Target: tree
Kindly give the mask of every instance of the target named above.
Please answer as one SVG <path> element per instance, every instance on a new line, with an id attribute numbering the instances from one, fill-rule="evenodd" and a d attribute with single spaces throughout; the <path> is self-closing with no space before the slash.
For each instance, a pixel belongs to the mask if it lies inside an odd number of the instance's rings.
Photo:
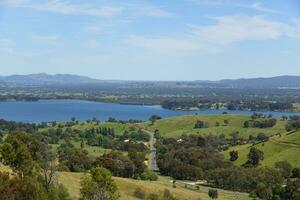
<path id="1" fill-rule="evenodd" d="M 117 191 L 117 186 L 113 179 L 111 174 L 107 169 L 103 168 L 94 168 L 90 170 L 90 174 L 89 176 L 85 176 L 81 181 L 81 190 L 80 188 L 81 196 L 80 200 L 114 200 L 119 198 L 119 195 Z"/>
<path id="2" fill-rule="evenodd" d="M 229 152 L 230 156 L 230 161 L 236 161 L 237 160 L 239 156 L 238 155 L 238 151 L 231 151 Z"/>
<path id="3" fill-rule="evenodd" d="M 218 191 L 214 189 L 209 189 L 208 194 L 208 196 L 212 199 L 217 199 L 218 197 Z"/>
<path id="4" fill-rule="evenodd" d="M 195 129 L 200 128 L 204 128 L 205 126 L 205 122 L 201 121 L 202 120 L 197 120 L 196 124 L 194 126 Z"/>
<path id="5" fill-rule="evenodd" d="M 224 122 L 225 126 L 228 126 L 229 122 L 229 120 L 225 119 Z"/>
<path id="6" fill-rule="evenodd" d="M 259 165 L 260 161 L 264 160 L 264 153 L 258 149 L 254 147 L 251 147 L 251 148 L 248 155 L 248 161 L 246 162 L 244 166 L 249 167 L 255 167 Z"/>
<path id="7" fill-rule="evenodd" d="M 149 119 L 150 122 L 151 120 L 151 125 L 155 125 L 154 124 L 156 121 L 161 119 L 161 117 L 157 115 L 152 115 Z"/>
<path id="8" fill-rule="evenodd" d="M 280 161 L 275 163 L 275 168 L 279 169 L 284 177 L 287 178 L 289 178 L 291 175 L 292 171 L 292 167 L 290 163 L 286 161 Z"/>
<path id="9" fill-rule="evenodd" d="M 32 139 L 32 137 L 25 133 L 17 133 L 10 135 L 6 138 L 4 143 L 0 146 L 0 152 L 2 157 L 2 161 L 4 165 L 9 165 L 13 170 L 19 177 L 23 177 L 28 175 L 32 175 L 34 173 L 38 171 L 38 167 L 37 163 L 33 160 L 33 154 L 39 153 L 37 152 L 33 152 L 30 150 L 28 145 L 33 145 L 30 147 L 34 148 L 33 147 L 36 142 Z"/>

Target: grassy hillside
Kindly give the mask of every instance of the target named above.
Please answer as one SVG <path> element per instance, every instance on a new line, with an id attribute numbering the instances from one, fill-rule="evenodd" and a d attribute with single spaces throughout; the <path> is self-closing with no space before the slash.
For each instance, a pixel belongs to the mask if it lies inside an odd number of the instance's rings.
<path id="1" fill-rule="evenodd" d="M 259 129 L 261 128 L 243 128 L 244 121 L 250 120 L 250 117 L 246 116 L 238 115 L 232 115 L 226 114 L 224 115 L 201 115 L 183 116 L 171 118 L 168 118 L 156 121 L 154 125 L 147 123 L 143 124 L 145 128 L 152 130 L 158 129 L 163 136 L 168 137 L 176 137 L 182 134 L 204 134 L 206 135 L 211 133 L 219 135 L 221 134 L 225 134 L 225 136 L 229 136 L 232 132 L 239 131 L 242 136 L 247 137 L 250 135 L 256 135 L 262 132 L 268 135 L 273 135 L 277 133 L 285 133 L 285 121 L 278 121 L 275 127 L 269 128 Z M 209 123 L 209 127 L 207 128 L 195 129 L 194 126 L 198 119 L 199 120 Z M 225 127 L 224 120 L 228 120 L 229 124 Z M 220 125 L 218 126 L 216 125 L 217 121 Z"/>
<path id="2" fill-rule="evenodd" d="M 141 187 L 147 194 L 152 193 L 157 193 L 162 194 L 164 189 L 169 189 L 175 197 L 176 197 L 180 200 L 209 200 L 207 193 L 209 188 L 201 186 L 199 191 L 184 188 L 184 185 L 178 183 L 177 188 L 173 188 L 169 178 L 164 177 L 160 177 L 159 181 L 154 182 L 134 180 L 132 179 L 118 178 L 116 177 L 114 178 L 117 183 L 121 197 L 120 200 L 137 200 L 133 195 L 136 188 Z M 82 173 L 61 172 L 59 175 L 59 181 L 64 185 L 65 185 L 74 199 L 78 199 L 80 190 L 80 180 L 83 175 Z M 234 199 L 237 200 L 246 200 L 250 199 L 247 194 L 230 192 L 230 191 L 219 190 L 219 200 L 230 200 Z"/>
<path id="3" fill-rule="evenodd" d="M 256 147 L 264 152 L 264 156 L 265 158 L 263 162 L 262 163 L 263 166 L 273 166 L 275 162 L 282 161 L 288 161 L 294 166 L 300 167 L 300 159 L 299 155 L 300 151 L 300 132 L 297 132 L 292 134 L 286 134 L 281 136 L 275 136 L 273 137 L 267 142 L 256 145 L 254 146 Z M 230 150 L 223 152 L 226 157 L 229 157 L 229 151 L 234 150 L 238 151 L 239 155 L 239 159 L 235 162 L 238 165 L 244 164 L 247 159 L 247 155 L 249 151 L 250 145 L 246 144 L 248 145 L 243 145 L 235 147 L 232 147 Z"/>

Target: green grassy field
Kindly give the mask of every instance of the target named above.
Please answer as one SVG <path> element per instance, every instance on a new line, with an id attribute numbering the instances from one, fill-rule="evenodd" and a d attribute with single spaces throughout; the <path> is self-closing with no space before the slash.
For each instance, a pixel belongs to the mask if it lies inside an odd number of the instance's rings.
<path id="1" fill-rule="evenodd" d="M 300 167 L 300 159 L 299 155 L 300 151 L 300 131 L 289 135 L 287 134 L 280 136 L 275 136 L 273 137 L 267 142 L 256 145 L 254 146 L 256 147 L 264 152 L 264 156 L 265 158 L 262 162 L 263 167 L 264 166 L 273 166 L 276 162 L 281 161 L 287 161 L 291 163 L 294 167 Z M 239 155 L 239 159 L 235 162 L 235 164 L 240 165 L 246 162 L 247 158 L 247 155 L 251 146 L 252 145 L 246 144 L 248 145 L 243 145 L 230 148 L 228 151 L 223 152 L 224 155 L 228 158 L 229 158 L 229 151 L 234 150 L 238 151 Z"/>
<path id="2" fill-rule="evenodd" d="M 108 149 L 105 149 L 98 146 L 90 146 L 86 144 L 85 144 L 83 149 L 87 150 L 89 155 L 96 157 L 103 155 L 104 153 L 108 153 L 112 150 Z M 56 152 L 57 152 L 57 148 L 58 148 L 60 144 L 53 144 L 49 145 L 51 146 L 53 151 Z M 78 142 L 72 141 L 72 144 L 77 148 L 81 148 L 80 144 L 82 143 L 80 142 Z"/>
<path id="3" fill-rule="evenodd" d="M 250 120 L 250 117 L 246 116 L 238 115 L 231 115 L 227 114 L 225 115 L 201 115 L 183 116 L 171 118 L 168 118 L 156 121 L 154 125 L 147 123 L 142 124 L 146 129 L 153 130 L 158 129 L 164 137 L 177 137 L 183 134 L 204 134 L 202 135 L 214 134 L 218 135 L 223 134 L 228 137 L 232 132 L 238 131 L 242 136 L 246 138 L 250 135 L 256 135 L 262 132 L 270 136 L 279 133 L 285 133 L 285 124 L 286 122 L 278 120 L 277 124 L 271 128 L 266 128 L 262 129 L 258 128 L 243 128 L 244 121 Z M 197 120 L 199 120 L 210 123 L 208 128 L 195 129 L 194 126 Z M 224 120 L 228 120 L 229 122 L 228 126 L 225 127 Z M 220 122 L 220 126 L 216 126 L 216 122 Z"/>
<path id="4" fill-rule="evenodd" d="M 172 184 L 170 179 L 166 177 L 160 177 L 158 181 L 153 182 L 136 180 L 132 179 L 119 178 L 115 177 L 115 180 L 118 186 L 118 189 L 121 196 L 120 200 L 138 200 L 133 195 L 135 189 L 139 187 L 143 189 L 147 194 L 154 193 L 162 195 L 164 189 L 169 189 L 174 196 L 179 200 L 209 200 L 207 193 L 209 188 L 205 187 L 200 187 L 200 190 L 193 190 L 184 188 L 184 185 L 178 183 L 176 188 L 172 188 Z M 59 175 L 59 180 L 69 191 L 73 199 L 78 199 L 80 190 L 80 180 L 83 175 L 82 173 L 61 172 Z M 231 192 L 231 191 L 218 190 L 219 192 L 219 200 L 230 200 L 234 199 L 237 200 L 249 200 L 248 194 Z"/>
<path id="5" fill-rule="evenodd" d="M 98 124 L 95 122 L 81 122 L 83 123 L 79 123 L 71 127 L 74 129 L 78 129 L 76 130 L 84 131 L 93 128 L 102 128 L 100 127 L 113 128 L 114 130 L 116 135 L 121 135 L 123 134 L 125 130 L 129 131 L 135 128 L 131 125 L 127 123 L 127 124 L 118 123 L 110 122 L 102 122 Z M 64 125 L 66 124 L 62 122 L 60 122 L 54 127 L 52 127 L 50 124 L 48 127 L 39 129 L 40 132 L 48 131 L 50 128 L 58 128 L 58 126 L 59 124 Z M 67 128 L 65 127 L 62 129 L 64 130 Z"/>

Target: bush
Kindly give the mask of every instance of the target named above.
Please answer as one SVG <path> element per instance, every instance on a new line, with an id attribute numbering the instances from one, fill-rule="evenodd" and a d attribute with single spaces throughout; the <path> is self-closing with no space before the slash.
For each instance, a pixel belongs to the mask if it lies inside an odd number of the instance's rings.
<path id="1" fill-rule="evenodd" d="M 209 189 L 208 194 L 208 196 L 212 199 L 217 199 L 218 197 L 218 191 L 214 189 Z"/>
<path id="2" fill-rule="evenodd" d="M 137 198 L 141 199 L 145 199 L 145 195 L 146 196 L 144 189 L 143 191 L 139 186 L 138 188 L 136 188 L 133 195 Z"/>
<path id="3" fill-rule="evenodd" d="M 147 170 L 146 171 L 142 173 L 140 177 L 142 179 L 140 180 L 144 180 L 157 181 L 158 179 L 158 177 L 154 172 Z"/>

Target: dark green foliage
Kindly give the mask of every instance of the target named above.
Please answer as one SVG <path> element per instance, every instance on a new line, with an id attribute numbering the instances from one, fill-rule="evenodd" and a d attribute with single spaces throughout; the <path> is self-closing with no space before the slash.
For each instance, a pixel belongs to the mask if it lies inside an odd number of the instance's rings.
<path id="1" fill-rule="evenodd" d="M 244 124 L 244 128 L 250 128 L 248 127 L 259 128 L 267 128 L 274 127 L 276 125 L 277 121 L 275 118 L 272 118 L 260 120 L 254 120 L 255 119 L 257 118 L 254 118 L 253 120 L 245 121 Z"/>
<path id="2" fill-rule="evenodd" d="M 141 180 L 147 180 L 154 181 L 158 180 L 158 176 L 153 172 L 149 170 L 145 170 L 145 172 L 143 172 L 140 176 Z"/>
<path id="3" fill-rule="evenodd" d="M 79 149 L 71 146 L 67 144 L 63 144 L 58 148 L 58 152 L 60 165 L 66 166 L 70 171 L 75 172 L 83 172 L 91 168 L 93 159 L 89 156 L 87 151 L 83 149 Z"/>
<path id="4" fill-rule="evenodd" d="M 248 155 L 248 161 L 243 165 L 246 167 L 257 167 L 260 163 L 260 161 L 264 160 L 264 153 L 260 150 L 254 147 L 251 147 Z"/>
<path id="5" fill-rule="evenodd" d="M 214 189 L 209 189 L 208 194 L 208 196 L 212 199 L 217 199 L 218 197 L 218 191 Z"/>
<path id="6" fill-rule="evenodd" d="M 280 161 L 275 163 L 275 168 L 279 169 L 281 172 L 283 176 L 283 177 L 288 178 L 291 176 L 292 172 L 292 167 L 290 163 L 286 161 Z"/>
<path id="7" fill-rule="evenodd" d="M 300 178 L 300 168 L 295 168 L 293 169 L 292 170 L 292 178 Z"/>
<path id="8" fill-rule="evenodd" d="M 229 152 L 230 156 L 230 161 L 236 161 L 238 158 L 238 152 L 236 151 L 231 151 Z"/>
<path id="9" fill-rule="evenodd" d="M 194 126 L 195 129 L 200 128 L 205 128 L 205 122 L 200 120 L 199 120 L 198 119 Z"/>
<path id="10" fill-rule="evenodd" d="M 119 152 L 118 152 L 113 151 L 109 153 L 99 157 L 96 159 L 95 164 L 96 166 L 103 167 L 110 170 L 113 175 L 115 176 L 124 177 L 128 178 L 133 176 L 134 175 L 136 171 L 136 167 L 132 161 L 126 156 Z"/>

